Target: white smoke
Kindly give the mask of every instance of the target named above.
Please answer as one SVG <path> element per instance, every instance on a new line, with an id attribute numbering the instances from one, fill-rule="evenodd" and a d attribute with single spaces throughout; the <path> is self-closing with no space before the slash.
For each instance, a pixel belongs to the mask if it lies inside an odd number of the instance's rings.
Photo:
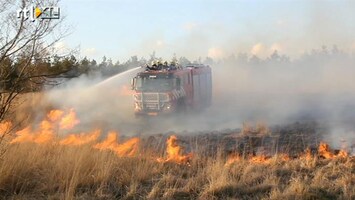
<path id="1" fill-rule="evenodd" d="M 114 129 L 124 134 L 140 134 L 187 130 L 192 131 L 217 130 L 229 128 L 239 128 L 244 121 L 252 122 L 261 121 L 271 125 L 290 123 L 297 121 L 315 120 L 328 125 L 331 129 L 331 138 L 346 138 L 350 140 L 354 137 L 355 107 L 355 86 L 354 82 L 355 66 L 354 57 L 350 58 L 341 53 L 337 56 L 328 50 L 324 53 L 312 53 L 312 48 L 328 45 L 338 44 L 339 48 L 354 54 L 355 50 L 355 24 L 350 20 L 354 18 L 354 3 L 343 3 L 336 5 L 328 2 L 318 3 L 310 2 L 305 4 L 305 11 L 299 14 L 280 10 L 280 13 L 274 13 L 274 21 L 260 21 L 256 19 L 249 19 L 244 21 L 239 17 L 235 25 L 216 22 L 188 22 L 180 28 L 184 31 L 178 36 L 171 38 L 164 36 L 164 27 L 154 32 L 143 32 L 133 47 L 123 47 L 129 56 L 134 55 L 145 56 L 154 51 L 160 56 L 168 59 L 175 54 L 192 59 L 208 56 L 221 61 L 212 65 L 213 87 L 213 103 L 211 107 L 202 112 L 190 113 L 186 115 L 163 118 L 136 119 L 133 114 L 133 99 L 129 92 L 130 79 L 138 72 L 134 71 L 115 76 L 98 85 L 93 86 L 93 82 L 105 81 L 99 77 L 93 81 L 92 78 L 82 77 L 70 81 L 61 87 L 46 93 L 47 101 L 55 107 L 64 108 L 74 108 L 78 113 L 82 123 L 94 126 L 99 125 L 108 129 Z M 251 64 L 227 56 L 241 52 L 246 52 L 250 55 L 255 55 L 265 60 L 276 50 L 281 54 L 290 55 L 292 62 L 282 61 L 270 61 L 259 64 L 256 58 Z"/>

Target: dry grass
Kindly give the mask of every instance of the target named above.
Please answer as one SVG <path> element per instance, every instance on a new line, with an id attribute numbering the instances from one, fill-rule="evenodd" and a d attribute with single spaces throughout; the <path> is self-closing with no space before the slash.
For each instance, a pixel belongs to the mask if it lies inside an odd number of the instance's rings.
<path id="1" fill-rule="evenodd" d="M 92 145 L 74 146 L 62 146 L 55 144 L 39 145 L 31 143 L 8 145 L 6 152 L 0 157 L 0 198 L 5 199 L 350 199 L 355 199 L 355 158 L 340 158 L 329 160 L 315 158 L 310 160 L 300 159 L 285 161 L 275 158 L 270 162 L 257 164 L 242 160 L 230 165 L 225 165 L 225 157 L 219 156 L 204 158 L 198 155 L 191 161 L 190 166 L 171 163 L 160 163 L 155 161 L 151 155 L 142 155 L 130 158 L 117 157 L 113 152 L 93 150 Z"/>

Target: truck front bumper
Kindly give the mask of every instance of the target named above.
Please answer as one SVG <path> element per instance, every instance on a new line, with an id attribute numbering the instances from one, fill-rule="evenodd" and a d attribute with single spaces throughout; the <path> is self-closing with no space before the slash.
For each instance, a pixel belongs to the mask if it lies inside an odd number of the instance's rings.
<path id="1" fill-rule="evenodd" d="M 148 115 L 153 116 L 165 114 L 169 114 L 175 111 L 175 107 L 172 103 L 168 102 L 160 103 L 161 104 L 157 105 L 159 103 L 144 103 L 136 102 L 135 105 L 135 114 L 138 115 Z"/>

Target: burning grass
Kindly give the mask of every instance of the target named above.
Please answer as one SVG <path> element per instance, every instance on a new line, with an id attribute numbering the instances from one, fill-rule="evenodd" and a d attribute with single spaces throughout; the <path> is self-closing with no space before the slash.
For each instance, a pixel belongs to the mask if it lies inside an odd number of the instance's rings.
<path id="1" fill-rule="evenodd" d="M 6 151 L 0 155 L 0 194 L 1 198 L 32 199 L 143 199 L 225 199 L 229 198 L 242 199 L 355 199 L 355 158 L 350 156 L 344 151 L 334 151 L 325 143 L 321 143 L 315 153 L 308 149 L 296 157 L 281 153 L 270 156 L 265 154 L 251 155 L 243 155 L 237 152 L 228 155 L 221 149 L 212 154 L 208 155 L 192 149 L 187 150 L 183 148 L 182 142 L 174 134 L 167 137 L 161 152 L 148 148 L 146 144 L 149 140 L 142 138 L 132 137 L 121 141 L 119 134 L 113 131 L 109 132 L 105 138 L 100 137 L 103 133 L 99 130 L 61 135 L 61 131 L 69 131 L 80 122 L 72 109 L 67 112 L 61 111 L 51 111 L 39 125 L 18 130 L 13 136 L 9 136 L 1 145 L 6 145 Z M 0 127 L 10 128 L 11 124 L 7 124 Z M 62 126 L 64 122 L 69 126 Z"/>
<path id="2" fill-rule="evenodd" d="M 2 156 L 0 162 L 0 195 L 5 198 L 13 197 L 22 199 L 57 198 L 93 198 L 110 199 L 114 198 L 133 199 L 147 198 L 152 199 L 175 199 L 186 198 L 215 199 L 235 198 L 244 199 L 318 199 L 353 199 L 355 194 L 355 158 L 349 158 L 321 159 L 313 156 L 310 160 L 301 158 L 285 160 L 280 157 L 272 157 L 266 162 L 242 159 L 226 165 L 226 158 L 217 156 L 202 159 L 197 157 L 192 157 L 188 165 L 180 165 L 173 162 L 162 163 L 152 159 L 152 155 L 148 154 L 132 157 L 117 156 L 116 152 L 110 151 L 94 151 L 90 144 L 75 146 L 52 144 L 23 143 L 11 145 Z"/>

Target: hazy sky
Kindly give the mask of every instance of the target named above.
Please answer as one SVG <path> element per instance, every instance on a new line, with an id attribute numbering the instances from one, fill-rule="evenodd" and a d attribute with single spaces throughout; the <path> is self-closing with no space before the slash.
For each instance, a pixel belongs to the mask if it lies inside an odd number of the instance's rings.
<path id="1" fill-rule="evenodd" d="M 81 55 L 100 60 L 105 55 L 113 59 L 123 61 L 133 55 L 148 57 L 155 50 L 158 57 L 171 58 L 175 52 L 179 56 L 185 56 L 189 58 L 193 58 L 209 56 L 217 58 L 241 52 L 246 52 L 263 57 L 267 56 L 275 49 L 294 57 L 300 55 L 304 50 L 309 51 L 313 48 L 318 48 L 322 45 L 332 46 L 335 44 L 346 51 L 355 51 L 355 1 L 316 1 L 304 0 L 285 1 L 219 0 L 152 0 L 61 0 L 61 15 L 66 15 L 66 23 L 73 27 L 72 34 L 56 46 L 73 48 L 80 45 Z"/>

